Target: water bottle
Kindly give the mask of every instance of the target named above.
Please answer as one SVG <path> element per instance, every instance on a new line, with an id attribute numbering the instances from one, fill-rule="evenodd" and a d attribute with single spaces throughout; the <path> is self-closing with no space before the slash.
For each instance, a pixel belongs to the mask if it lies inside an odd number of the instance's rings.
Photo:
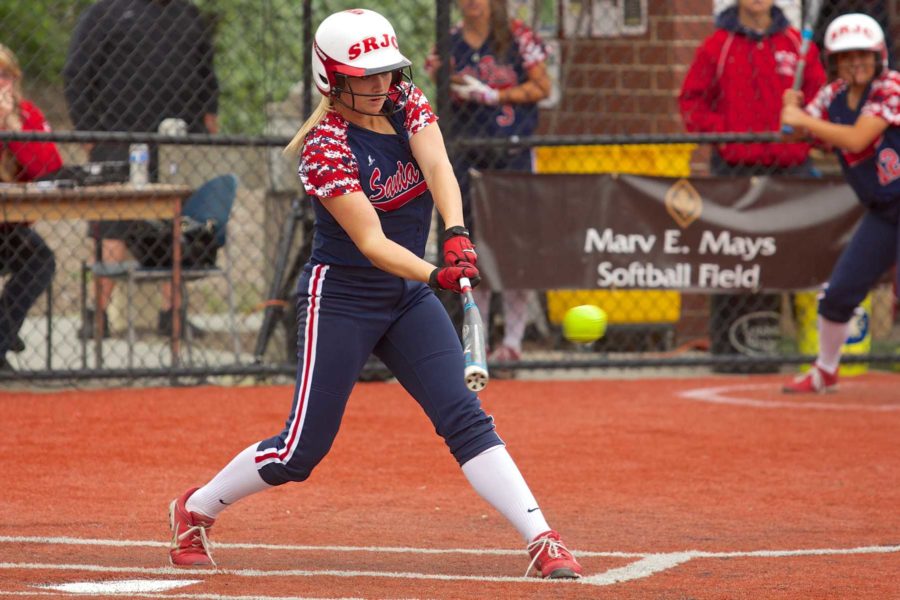
<path id="1" fill-rule="evenodd" d="M 158 128 L 158 133 L 175 137 L 179 137 L 187 135 L 188 129 L 186 121 L 180 118 L 167 118 L 162 120 Z M 175 157 L 182 156 L 184 151 L 176 146 L 173 148 L 168 149 L 167 153 L 170 158 L 168 165 L 168 176 L 175 176 L 178 171 L 178 163 Z"/>
<path id="2" fill-rule="evenodd" d="M 130 184 L 136 187 L 141 187 L 146 186 L 149 182 L 149 145 L 142 143 L 130 144 L 129 153 L 129 178 Z"/>

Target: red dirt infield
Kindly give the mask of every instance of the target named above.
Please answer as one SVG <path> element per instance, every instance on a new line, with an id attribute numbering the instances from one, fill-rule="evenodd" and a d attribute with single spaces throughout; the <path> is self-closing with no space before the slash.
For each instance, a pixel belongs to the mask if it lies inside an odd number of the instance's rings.
<path id="1" fill-rule="evenodd" d="M 814 397 L 787 397 L 778 392 L 784 376 L 765 376 L 566 381 L 493 381 L 480 396 L 549 519 L 580 558 L 586 576 L 578 582 L 549 582 L 522 577 L 529 561 L 516 531 L 475 494 L 418 406 L 398 384 L 370 383 L 356 386 L 334 449 L 307 482 L 283 486 L 251 497 L 224 512 L 211 532 L 218 571 L 176 570 L 167 565 L 167 505 L 174 496 L 206 481 L 241 449 L 281 429 L 292 395 L 289 387 L 219 387 L 99 390 L 34 393 L 0 391 L 0 596 L 26 597 L 293 598 L 700 598 L 900 598 L 900 375 L 871 373 L 842 381 L 839 393 Z"/>

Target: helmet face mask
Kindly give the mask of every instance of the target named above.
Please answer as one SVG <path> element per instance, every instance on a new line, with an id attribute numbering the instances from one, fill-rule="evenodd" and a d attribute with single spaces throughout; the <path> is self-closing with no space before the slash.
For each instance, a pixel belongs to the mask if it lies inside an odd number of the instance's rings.
<path id="1" fill-rule="evenodd" d="M 396 35 L 392 26 L 383 16 L 373 11 L 362 9 L 353 9 L 332 14 L 322 22 L 316 32 L 312 52 L 313 80 L 321 93 L 358 112 L 379 115 L 402 110 L 407 95 L 399 84 L 405 80 L 412 82 L 411 63 L 400 51 Z M 394 75 L 389 92 L 382 94 L 362 94 L 353 91 L 347 83 L 347 78 L 370 76 L 393 71 Z M 385 96 L 385 106 L 380 113 L 373 113 L 358 109 L 356 97 L 364 98 L 374 96 Z M 351 94 L 349 104 L 341 100 L 341 94 Z"/>
<path id="2" fill-rule="evenodd" d="M 880 74 L 881 68 L 879 54 L 865 50 L 849 50 L 834 55 L 835 66 L 837 77 L 852 86 L 865 86 Z"/>
<path id="3" fill-rule="evenodd" d="M 338 73 L 335 77 L 335 83 L 329 96 L 339 103 L 359 113 L 374 116 L 390 115 L 402 111 L 405 107 L 408 97 L 405 87 L 399 84 L 403 82 L 412 83 L 411 65 L 390 72 L 392 76 L 388 90 L 383 93 L 365 93 L 354 90 L 349 76 Z M 364 100 L 376 97 L 384 98 L 384 101 L 379 112 L 371 112 L 357 106 L 357 98 Z M 345 94 L 350 95 L 349 104 L 341 97 Z"/>

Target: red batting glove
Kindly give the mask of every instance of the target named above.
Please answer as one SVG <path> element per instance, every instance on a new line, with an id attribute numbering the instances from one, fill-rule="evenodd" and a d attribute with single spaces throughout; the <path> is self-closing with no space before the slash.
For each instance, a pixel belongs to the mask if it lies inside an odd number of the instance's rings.
<path id="1" fill-rule="evenodd" d="M 434 269 L 429 278 L 429 286 L 436 290 L 442 289 L 452 291 L 456 293 L 461 293 L 461 287 L 459 283 L 459 279 L 465 277 L 469 278 L 473 288 L 479 284 L 481 280 L 479 272 L 477 268 L 469 263 L 463 262 L 455 266 Z"/>
<path id="2" fill-rule="evenodd" d="M 446 229 L 443 245 L 444 262 L 446 266 L 455 266 L 460 263 L 468 263 L 473 266 L 477 266 L 477 254 L 474 245 L 471 241 L 468 230 L 465 227 L 457 226 Z"/>

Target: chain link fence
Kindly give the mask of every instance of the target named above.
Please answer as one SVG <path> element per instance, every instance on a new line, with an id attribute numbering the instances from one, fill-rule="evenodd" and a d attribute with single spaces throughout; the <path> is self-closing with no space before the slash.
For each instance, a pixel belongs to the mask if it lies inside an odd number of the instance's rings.
<path id="1" fill-rule="evenodd" d="M 311 214 L 295 176 L 296 162 L 280 152 L 317 101 L 306 64 L 313 30 L 324 17 L 358 2 L 269 0 L 13 0 L 0 4 L 6 54 L 0 53 L 3 129 L 0 265 L 5 282 L 0 348 L 1 378 L 53 379 L 293 373 L 296 355 L 291 292 L 312 240 Z M 778 115 L 763 111 L 766 71 L 745 73 L 744 115 L 727 126 L 708 127 L 699 111 L 718 109 L 728 98 L 710 95 L 729 73 L 697 79 L 693 98 L 684 89 L 700 46 L 714 31 L 714 19 L 730 2 L 664 3 L 635 0 L 566 1 L 508 1 L 508 17 L 517 19 L 497 60 L 486 60 L 456 29 L 461 17 L 455 1 L 366 2 L 393 21 L 403 51 L 414 63 L 414 79 L 437 108 L 453 162 L 468 201 L 474 197 L 469 169 L 553 177 L 613 174 L 669 189 L 681 180 L 698 190 L 705 179 L 752 183 L 761 176 L 829 179 L 840 175 L 836 161 L 820 149 L 801 147 L 802 159 L 786 165 L 776 162 Z M 752 282 L 736 290 L 710 283 L 655 285 L 594 279 L 533 290 L 504 288 L 494 277 L 494 295 L 483 288 L 480 303 L 490 316 L 491 363 L 501 375 L 505 369 L 692 366 L 742 372 L 773 371 L 815 355 L 815 287 L 802 275 L 794 284 L 767 290 Z M 887 281 L 864 303 L 850 360 L 890 362 L 898 345 L 893 292 Z M 543 65 L 547 85 L 534 103 L 476 105 L 460 96 L 459 85 L 468 74 L 501 87 L 530 78 L 534 65 Z M 560 334 L 565 311 L 582 303 L 601 306 L 609 316 L 608 335 L 593 344 L 572 344 Z M 816 42 L 834 15 L 862 8 L 881 22 L 893 44 L 898 3 L 827 0 L 816 28 Z M 603 250 L 645 261 L 635 229 L 599 222 L 592 228 L 611 242 Z M 519 218 L 543 219 L 538 243 L 551 262 L 556 242 L 584 232 L 562 230 L 561 220 L 523 211 Z M 682 219 L 690 194 L 671 193 L 670 225 L 640 233 L 662 241 L 666 227 L 692 232 Z M 778 70 L 791 60 L 767 37 L 766 62 L 751 66 Z M 799 28 L 802 11 L 799 1 L 777 1 L 778 13 Z M 560 198 L 551 193 L 521 199 L 552 207 Z M 481 237 L 474 200 L 468 215 L 469 226 Z M 587 192 L 583 197 L 596 205 L 616 200 Z M 458 320 L 458 298 L 446 297 L 447 310 Z M 146 183 L 130 163 L 146 160 Z M 436 225 L 430 259 L 435 260 L 440 228 Z M 615 213 L 628 216 L 632 208 L 620 201 Z M 810 244 L 831 244 L 824 232 Z M 375 365 L 365 376 L 383 376 Z M 849 227 L 860 214 L 848 211 Z"/>

